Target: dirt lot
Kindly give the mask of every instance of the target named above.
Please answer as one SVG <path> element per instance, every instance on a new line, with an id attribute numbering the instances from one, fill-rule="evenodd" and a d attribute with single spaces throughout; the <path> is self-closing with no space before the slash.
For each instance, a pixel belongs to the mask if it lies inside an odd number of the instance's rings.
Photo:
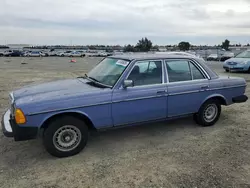
<path id="1" fill-rule="evenodd" d="M 169 188 L 176 187 L 191 188 L 234 187 L 250 187 L 250 129 L 249 114 L 250 100 L 246 103 L 233 105 L 229 107 L 223 107 L 220 120 L 215 126 L 206 128 L 198 127 L 190 118 L 161 123 L 97 133 L 92 134 L 88 144 L 84 151 L 73 157 L 61 159 L 52 157 L 43 149 L 41 139 L 23 142 L 14 142 L 13 139 L 6 138 L 0 132 L 0 187 L 37 188 L 45 187 L 52 188 L 65 187 L 69 188 L 78 187 L 106 187 L 153 187 L 165 187 Z M 69 58 L 0 58 L 0 113 L 3 113 L 8 106 L 8 92 L 12 90 L 33 82 L 38 83 L 50 80 L 75 77 L 84 73 L 96 64 L 98 58 L 78 58 L 76 63 L 69 63 Z M 218 74 L 225 74 L 220 63 L 208 63 Z M 234 73 L 230 75 L 243 77 L 250 81 L 250 74 Z M 247 93 L 250 97 L 250 88 L 247 88 Z"/>

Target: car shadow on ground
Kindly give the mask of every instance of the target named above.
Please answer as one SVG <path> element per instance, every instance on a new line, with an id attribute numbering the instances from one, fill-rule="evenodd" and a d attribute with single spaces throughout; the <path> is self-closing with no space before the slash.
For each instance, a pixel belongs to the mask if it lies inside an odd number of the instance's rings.
<path id="1" fill-rule="evenodd" d="M 159 142 L 173 139 L 180 137 L 181 138 L 183 134 L 199 134 L 199 132 L 203 132 L 209 129 L 214 129 L 210 127 L 205 128 L 198 125 L 193 121 L 192 117 L 185 117 L 185 118 L 173 120 L 170 120 L 162 122 L 142 124 L 137 126 L 133 126 L 114 129 L 109 129 L 105 131 L 91 131 L 88 143 L 84 151 L 79 154 L 84 156 L 88 152 L 94 151 L 99 153 L 100 147 L 102 151 L 112 149 L 113 145 L 115 150 L 117 146 L 123 147 L 121 146 L 125 145 L 136 144 L 138 145 L 143 144 L 149 140 L 158 140 Z M 54 157 L 50 156 L 45 150 L 42 143 L 42 139 L 40 137 L 39 139 L 22 142 L 11 142 L 7 143 L 6 149 L 1 152 L 8 152 L 11 157 L 18 156 L 18 159 L 13 158 L 13 160 L 25 160 L 25 158 L 33 158 L 37 160 L 46 160 Z M 12 163 L 10 158 L 7 158 L 8 163 Z M 6 143 L 8 138 L 2 138 Z"/>
<path id="2" fill-rule="evenodd" d="M 219 120 L 216 126 L 208 127 L 201 127 L 194 122 L 192 117 L 186 117 L 184 118 L 154 123 L 150 123 L 133 126 L 107 130 L 105 131 L 91 131 L 90 134 L 88 143 L 84 150 L 77 155 L 67 159 L 68 160 L 84 160 L 84 158 L 96 157 L 98 158 L 104 155 L 112 156 L 116 153 L 134 151 L 138 149 L 154 147 L 158 145 L 163 145 L 163 147 L 172 147 L 172 145 L 167 143 L 174 143 L 188 136 L 199 136 L 203 134 L 206 134 L 216 129 L 221 125 Z M 29 167 L 34 163 L 50 160 L 56 160 L 57 158 L 48 154 L 43 146 L 42 139 L 40 138 L 33 140 L 21 142 L 10 141 L 9 138 L 5 138 L 2 134 L 2 139 L 0 136 L 1 144 L 5 146 L 0 149 L 0 154 L 5 156 L 2 161 L 8 168 L 15 167 L 16 164 L 21 164 L 25 163 L 25 167 Z M 226 117 L 222 114 L 221 118 L 222 122 Z M 32 160 L 28 162 L 25 162 L 27 158 Z M 155 145 L 151 145 L 152 142 Z"/>

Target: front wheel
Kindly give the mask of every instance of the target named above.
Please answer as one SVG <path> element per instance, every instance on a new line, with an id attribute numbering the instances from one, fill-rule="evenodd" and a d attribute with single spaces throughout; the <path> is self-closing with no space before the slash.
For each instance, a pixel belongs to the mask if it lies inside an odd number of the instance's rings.
<path id="1" fill-rule="evenodd" d="M 209 100 L 202 105 L 199 110 L 198 113 L 194 114 L 194 119 L 196 122 L 198 124 L 202 126 L 211 126 L 215 124 L 218 120 L 220 116 L 221 110 L 221 105 L 219 101 L 215 99 L 210 99 L 212 100 Z"/>
<path id="2" fill-rule="evenodd" d="M 44 137 L 43 139 L 46 150 L 52 155 L 58 157 L 67 157 L 75 155 L 79 153 L 86 146 L 88 138 L 88 128 L 84 122 L 74 117 L 68 116 L 64 116 L 66 117 L 61 117 L 54 120 L 50 123 L 44 133 Z"/>

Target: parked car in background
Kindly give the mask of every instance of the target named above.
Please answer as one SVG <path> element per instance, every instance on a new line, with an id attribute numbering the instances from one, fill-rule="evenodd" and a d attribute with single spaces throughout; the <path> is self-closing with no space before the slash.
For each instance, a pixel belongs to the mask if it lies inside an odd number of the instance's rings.
<path id="1" fill-rule="evenodd" d="M 234 53 L 230 52 L 226 52 L 221 56 L 220 60 L 222 61 L 226 61 L 226 60 L 234 57 L 235 56 Z"/>
<path id="2" fill-rule="evenodd" d="M 88 55 L 90 57 L 98 57 L 99 53 L 97 52 L 89 52 Z"/>
<path id="3" fill-rule="evenodd" d="M 10 56 L 11 53 L 13 53 L 13 50 L 7 50 L 3 52 L 3 55 L 6 56 Z"/>
<path id="4" fill-rule="evenodd" d="M 69 55 L 69 57 L 83 57 L 86 55 L 84 53 L 77 51 L 72 51 Z"/>
<path id="5" fill-rule="evenodd" d="M 57 51 L 56 51 L 53 49 L 52 49 L 48 52 L 48 56 L 57 56 Z"/>
<path id="6" fill-rule="evenodd" d="M 250 50 L 247 50 L 237 55 L 233 58 L 231 58 L 225 61 L 223 65 L 223 69 L 224 68 L 226 72 L 233 71 L 249 72 L 250 74 Z"/>
<path id="7" fill-rule="evenodd" d="M 14 50 L 10 53 L 5 54 L 5 56 L 14 57 L 19 57 L 23 56 L 24 53 L 22 51 L 16 50 Z"/>
<path id="8" fill-rule="evenodd" d="M 56 54 L 56 56 L 64 57 L 64 51 L 57 51 Z"/>
<path id="9" fill-rule="evenodd" d="M 73 51 L 67 51 L 63 52 L 60 56 L 62 57 L 67 56 L 65 57 L 69 57 Z"/>
<path id="10" fill-rule="evenodd" d="M 50 154 L 59 157 L 65 157 L 74 155 L 80 152 L 85 146 L 88 140 L 88 131 L 136 125 L 148 122 L 162 121 L 175 118 L 179 118 L 188 115 L 192 115 L 196 123 L 202 126 L 213 126 L 218 120 L 221 113 L 221 105 L 229 105 L 244 102 L 249 99 L 244 95 L 246 88 L 246 82 L 243 78 L 219 76 L 209 68 L 203 60 L 194 56 L 159 54 L 136 54 L 126 55 L 112 56 L 105 58 L 85 76 L 72 79 L 58 81 L 28 86 L 14 91 L 10 93 L 10 107 L 4 114 L 2 121 L 2 129 L 5 136 L 10 137 L 14 137 L 15 141 L 34 139 L 40 134 L 43 138 L 43 142 L 46 149 Z"/>
<path id="11" fill-rule="evenodd" d="M 82 50 L 78 50 L 77 52 L 79 52 L 84 56 L 86 56 L 86 51 Z"/>
<path id="12" fill-rule="evenodd" d="M 42 56 L 48 57 L 49 56 L 49 52 L 44 50 L 40 51 L 42 54 Z"/>
<path id="13" fill-rule="evenodd" d="M 23 54 L 24 57 L 30 56 L 28 55 L 33 51 L 24 51 Z"/>
<path id="14" fill-rule="evenodd" d="M 26 56 L 31 57 L 42 57 L 47 56 L 45 54 L 39 51 L 33 51 L 27 54 L 29 55 Z"/>
<path id="15" fill-rule="evenodd" d="M 220 59 L 221 58 L 217 55 L 219 54 L 211 54 L 207 57 L 207 61 L 219 61 Z"/>
<path id="16" fill-rule="evenodd" d="M 105 52 L 98 52 L 97 55 L 99 57 L 107 57 L 109 55 Z"/>

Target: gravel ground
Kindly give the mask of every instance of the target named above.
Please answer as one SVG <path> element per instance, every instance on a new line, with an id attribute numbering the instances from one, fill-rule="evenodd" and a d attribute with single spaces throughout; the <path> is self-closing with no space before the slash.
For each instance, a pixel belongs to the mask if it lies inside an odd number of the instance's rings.
<path id="1" fill-rule="evenodd" d="M 92 133 L 87 147 L 79 154 L 72 157 L 60 159 L 50 156 L 44 149 L 40 139 L 22 142 L 16 142 L 0 133 L 0 187 L 12 188 L 16 187 L 21 188 L 55 188 L 64 187 L 68 188 L 79 187 L 106 187 L 148 187 L 152 188 L 165 187 L 170 188 L 174 187 L 189 188 L 238 187 L 243 188 L 250 187 L 250 132 L 249 113 L 250 101 L 243 104 L 237 104 L 227 107 L 223 107 L 220 120 L 215 126 L 205 128 L 197 126 L 190 118 L 148 125 L 120 129 L 104 132 Z M 47 57 L 49 58 L 0 58 L 0 113 L 4 112 L 8 106 L 8 92 L 12 90 L 33 82 L 37 83 L 64 78 L 71 78 L 85 73 L 98 62 L 98 58 L 77 58 L 77 63 L 70 63 L 68 58 Z M 219 61 L 207 63 L 219 74 L 225 74 Z M 244 77 L 250 83 L 250 74 L 231 73 L 232 76 Z M 250 88 L 246 92 L 250 97 Z"/>

